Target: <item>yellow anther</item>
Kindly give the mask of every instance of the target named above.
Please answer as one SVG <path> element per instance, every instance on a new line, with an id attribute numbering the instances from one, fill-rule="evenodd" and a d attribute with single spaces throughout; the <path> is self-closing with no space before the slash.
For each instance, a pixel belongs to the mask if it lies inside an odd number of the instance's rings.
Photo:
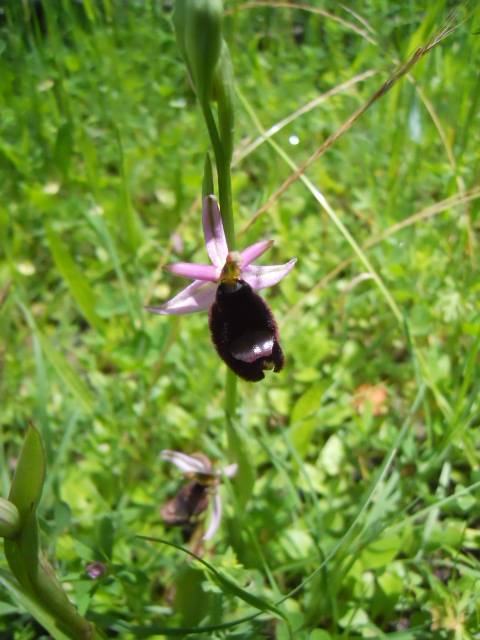
<path id="1" fill-rule="evenodd" d="M 240 264 L 241 266 L 243 259 L 241 253 L 236 251 L 232 251 L 227 255 L 226 262 L 224 266 L 220 275 L 220 282 L 234 283 L 240 276 L 241 272 Z"/>

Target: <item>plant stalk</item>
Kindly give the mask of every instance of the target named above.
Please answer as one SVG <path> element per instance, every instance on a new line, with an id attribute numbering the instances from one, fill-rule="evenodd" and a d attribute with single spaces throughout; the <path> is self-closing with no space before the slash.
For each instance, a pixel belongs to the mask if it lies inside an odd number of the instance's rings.
<path id="1" fill-rule="evenodd" d="M 230 163 L 226 161 L 224 152 L 215 121 L 210 106 L 208 102 L 201 105 L 204 117 L 214 152 L 218 177 L 219 199 L 219 206 L 228 246 L 230 251 L 235 250 L 235 235 L 233 213 L 233 205 L 231 185 L 231 178 Z"/>

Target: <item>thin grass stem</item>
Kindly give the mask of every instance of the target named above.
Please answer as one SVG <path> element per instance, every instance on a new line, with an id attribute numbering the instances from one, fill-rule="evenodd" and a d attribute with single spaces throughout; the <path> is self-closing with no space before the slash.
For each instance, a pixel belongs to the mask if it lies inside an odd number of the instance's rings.
<path id="1" fill-rule="evenodd" d="M 309 179 L 301 172 L 298 176 L 340 231 L 364 266 L 371 275 L 382 292 L 399 323 L 403 323 L 403 317 L 401 312 L 389 291 L 377 273 L 367 257 L 349 231 L 340 219 L 321 192 L 317 189 Z M 253 109 L 241 91 L 237 87 L 237 93 L 241 102 L 260 133 L 264 135 L 263 129 Z M 267 138 L 268 142 L 293 171 L 298 172 L 298 167 L 283 149 L 271 138 Z"/>

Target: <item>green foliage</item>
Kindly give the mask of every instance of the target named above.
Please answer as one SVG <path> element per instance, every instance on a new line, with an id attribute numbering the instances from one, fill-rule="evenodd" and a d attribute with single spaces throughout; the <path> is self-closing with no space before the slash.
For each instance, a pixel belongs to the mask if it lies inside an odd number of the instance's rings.
<path id="1" fill-rule="evenodd" d="M 460 7 L 465 22 L 413 67 L 411 72 L 375 103 L 304 172 L 353 239 L 360 253 L 300 179 L 274 199 L 278 188 L 334 133 L 447 18 L 451 2 L 391 3 L 381 0 L 349 5 L 311 3 L 311 7 L 225 2 L 223 28 L 241 97 L 236 99 L 233 198 L 238 248 L 269 237 L 276 240 L 268 264 L 299 258 L 293 273 L 265 296 L 276 317 L 286 358 L 285 370 L 256 385 L 238 382 L 238 420 L 225 420 L 225 372 L 210 343 L 206 313 L 177 318 L 146 315 L 143 305 L 162 303 L 183 285 L 160 268 L 173 260 L 207 262 L 201 232 L 200 199 L 208 135 L 175 40 L 169 3 L 93 1 L 60 3 L 6 3 L 0 29 L 0 335 L 0 488 L 6 499 L 25 430 L 32 419 L 41 433 L 48 462 L 43 496 L 38 506 L 39 539 L 72 603 L 108 634 L 128 638 L 194 634 L 201 638 L 288 638 L 318 640 L 341 637 L 476 638 L 479 626 L 479 410 L 480 284 L 478 257 L 480 143 L 478 113 L 479 12 Z M 205 453 L 220 468 L 236 460 L 241 467 L 234 479 L 219 478 L 224 519 L 213 541 L 184 543 L 180 528 L 167 528 L 158 511 L 183 483 L 159 456 L 162 448 Z M 35 614 L 31 598 L 12 578 L 2 554 L 0 572 L 0 637 L 41 638 L 51 621 Z M 107 569 L 93 580 L 86 567 L 101 562 Z M 271 197 L 268 209 L 249 222 Z M 186 556 L 187 547 L 206 564 Z M 260 129 L 278 146 L 267 145 Z"/>
<path id="2" fill-rule="evenodd" d="M 17 508 L 20 515 L 20 526 L 16 536 L 5 537 L 4 544 L 5 555 L 10 569 L 17 582 L 2 570 L 2 584 L 15 598 L 30 613 L 56 638 L 60 640 L 66 638 L 93 639 L 100 637 L 91 624 L 79 614 L 71 603 L 39 546 L 36 510 L 41 496 L 45 474 L 46 460 L 40 435 L 34 427 L 30 426 L 25 438 L 18 461 L 8 500 Z"/>

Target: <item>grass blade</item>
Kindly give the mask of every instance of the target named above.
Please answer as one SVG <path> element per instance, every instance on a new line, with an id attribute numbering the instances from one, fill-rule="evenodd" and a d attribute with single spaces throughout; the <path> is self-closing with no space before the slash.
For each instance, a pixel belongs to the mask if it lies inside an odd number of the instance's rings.
<path id="1" fill-rule="evenodd" d="M 226 591 L 242 600 L 253 607 L 263 612 L 268 611 L 281 618 L 286 622 L 287 620 L 284 613 L 275 606 L 267 601 L 252 594 L 238 586 L 237 584 L 216 569 L 209 563 L 202 558 L 186 548 L 164 539 L 147 536 L 138 535 L 137 538 L 153 542 L 158 542 L 173 547 L 194 558 L 208 569 L 216 581 L 224 587 Z"/>
<path id="2" fill-rule="evenodd" d="M 37 338 L 44 353 L 50 362 L 60 378 L 66 385 L 78 400 L 83 408 L 88 413 L 93 413 L 93 406 L 95 402 L 95 397 L 87 385 L 80 377 L 60 351 L 53 346 L 50 341 L 38 328 L 32 316 L 26 306 L 20 302 L 19 304 L 25 316 L 30 327 Z"/>
<path id="3" fill-rule="evenodd" d="M 47 225 L 47 234 L 49 243 L 55 263 L 67 285 L 72 295 L 76 301 L 82 313 L 91 326 L 103 331 L 104 327 L 103 321 L 97 314 L 95 310 L 95 297 L 89 282 L 70 254 L 66 249 L 61 239 L 51 227 Z"/>

